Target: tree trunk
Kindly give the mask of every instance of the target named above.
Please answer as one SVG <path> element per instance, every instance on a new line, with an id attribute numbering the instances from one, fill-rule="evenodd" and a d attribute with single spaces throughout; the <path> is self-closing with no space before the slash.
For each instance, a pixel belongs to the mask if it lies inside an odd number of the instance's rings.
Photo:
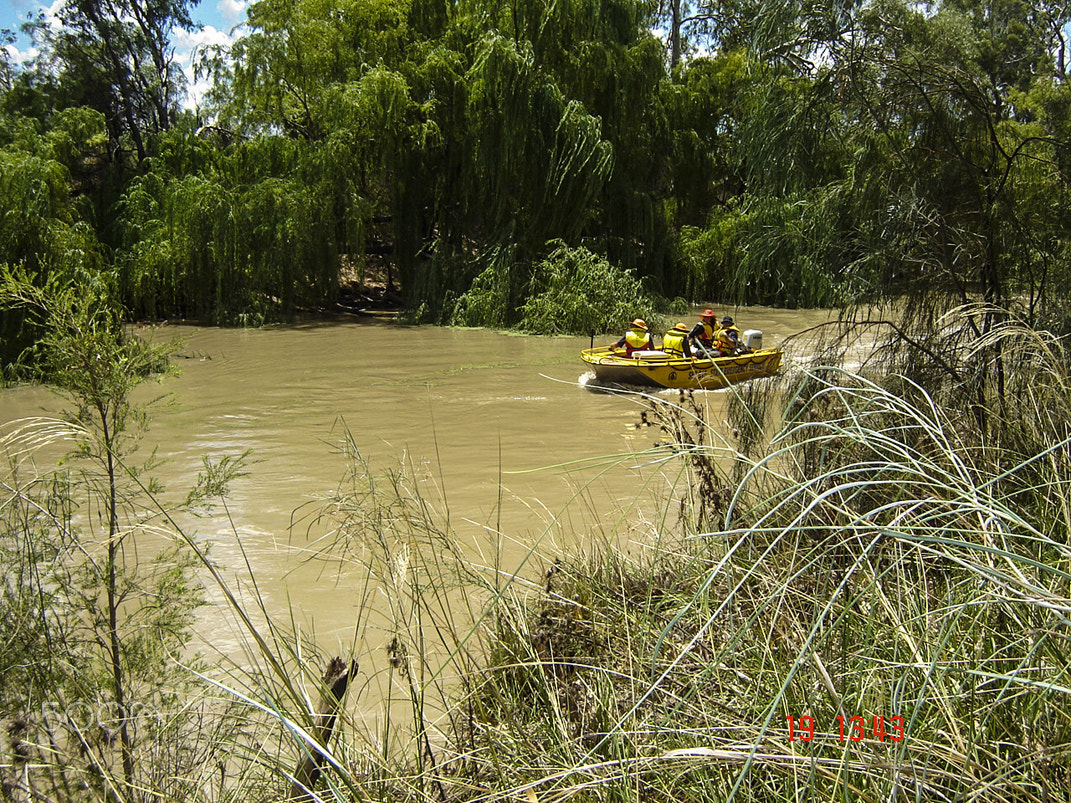
<path id="1" fill-rule="evenodd" d="M 310 733 L 316 744 L 303 744 L 303 753 L 295 770 L 290 801 L 309 801 L 313 799 L 311 792 L 321 774 L 323 765 L 326 759 L 324 752 L 333 732 L 336 720 L 350 679 L 357 672 L 357 663 L 352 661 L 348 667 L 340 657 L 335 657 L 330 661 L 322 679 L 323 689 L 317 713 L 314 718 L 314 725 Z"/>

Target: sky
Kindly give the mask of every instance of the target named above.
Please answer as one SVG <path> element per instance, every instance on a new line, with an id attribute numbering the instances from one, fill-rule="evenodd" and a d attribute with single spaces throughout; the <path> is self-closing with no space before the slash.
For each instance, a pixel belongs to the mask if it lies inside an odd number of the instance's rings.
<path id="1" fill-rule="evenodd" d="M 192 59 L 197 48 L 209 45 L 226 44 L 236 36 L 235 28 L 244 21 L 249 0 L 201 0 L 191 10 L 191 15 L 195 23 L 202 25 L 202 30 L 191 32 L 180 30 L 174 32 L 172 38 L 176 58 L 187 72 L 189 96 L 186 105 L 192 109 L 208 87 L 194 83 L 191 68 Z M 0 28 L 16 31 L 19 25 L 38 11 L 43 11 L 48 19 L 54 19 L 56 10 L 62 6 L 64 0 L 53 0 L 49 3 L 44 3 L 39 0 L 0 0 Z M 32 43 L 21 35 L 16 44 L 7 46 L 10 63 L 17 64 L 34 54 Z"/>

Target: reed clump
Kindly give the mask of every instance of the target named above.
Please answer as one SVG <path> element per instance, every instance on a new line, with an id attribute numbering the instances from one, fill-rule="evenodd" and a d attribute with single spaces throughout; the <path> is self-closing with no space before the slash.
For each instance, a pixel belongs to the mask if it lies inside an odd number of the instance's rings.
<path id="1" fill-rule="evenodd" d="M 533 790 L 536 799 L 660 800 L 905 799 L 1043 800 L 1057 798 L 1071 776 L 1071 723 L 1068 719 L 1069 557 L 1066 516 L 1053 491 L 1066 488 L 1066 474 L 1023 488 L 1031 465 L 1012 465 L 977 439 L 954 410 L 941 409 L 916 385 L 908 401 L 857 375 L 834 369 L 804 375 L 813 392 L 788 404 L 792 416 L 757 458 L 731 452 L 720 464 L 692 435 L 660 447 L 667 459 L 689 461 L 692 480 L 721 508 L 720 490 L 745 461 L 750 465 L 721 511 L 720 530 L 681 531 L 657 544 L 642 562 L 612 551 L 560 559 L 550 568 L 542 594 L 500 614 L 489 636 L 488 667 L 471 686 L 466 710 L 478 712 L 464 748 L 468 756 L 523 757 L 522 761 L 485 760 L 484 773 L 496 770 L 498 790 Z M 644 420 L 679 434 L 694 431 L 701 408 L 653 398 Z M 1065 440 L 1050 443 L 1029 459 L 1053 467 L 1047 455 L 1067 450 Z M 721 465 L 721 485 L 709 478 Z"/>
<path id="2" fill-rule="evenodd" d="M 903 376 L 882 382 L 838 367 L 816 368 L 736 392 L 724 421 L 713 420 L 703 394 L 643 397 L 638 426 L 652 433 L 652 448 L 628 459 L 669 479 L 664 517 L 654 522 L 631 521 L 623 513 L 608 530 L 629 535 L 626 547 L 597 539 L 571 551 L 533 551 L 516 567 L 475 560 L 459 544 L 445 508 L 402 471 L 378 486 L 366 469 L 330 504 L 340 542 L 361 559 L 391 601 L 392 684 L 403 675 L 412 719 L 395 723 L 393 753 L 358 727 L 345 731 L 337 773 L 360 765 L 369 800 L 679 800 L 712 801 L 964 799 L 1007 801 L 1058 799 L 1071 778 L 1071 720 L 1067 719 L 1071 592 L 1071 550 L 1068 545 L 1065 390 L 1059 365 L 1022 360 L 1008 385 L 1031 389 L 995 438 L 993 417 L 980 432 L 974 410 Z M 1038 337 L 1036 354 L 1064 359 L 1055 344 Z"/>
<path id="3" fill-rule="evenodd" d="M 840 368 L 812 369 L 788 377 L 759 404 L 754 389 L 738 394 L 726 422 L 712 421 L 696 396 L 646 398 L 641 423 L 657 430 L 658 441 L 644 457 L 684 483 L 670 504 L 678 508 L 626 551 L 606 545 L 546 559 L 541 572 L 489 590 L 478 633 L 484 651 L 474 654 L 448 705 L 450 736 L 442 750 L 454 772 L 444 780 L 449 799 L 595 800 L 980 799 L 997 801 L 1058 799 L 1071 778 L 1071 720 L 1067 718 L 1071 592 L 1071 550 L 1068 546 L 1066 388 L 1059 344 L 1031 334 L 1029 355 L 1005 374 L 1006 386 L 1024 389 L 1014 413 L 982 420 L 947 387 L 940 393 L 902 376 L 880 381 Z M 773 408 L 783 411 L 773 437 L 755 437 Z"/>

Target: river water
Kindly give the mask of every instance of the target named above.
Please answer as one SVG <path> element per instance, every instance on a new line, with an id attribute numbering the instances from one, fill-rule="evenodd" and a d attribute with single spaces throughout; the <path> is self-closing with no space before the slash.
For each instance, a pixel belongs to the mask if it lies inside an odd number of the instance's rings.
<path id="1" fill-rule="evenodd" d="M 142 389 L 144 399 L 166 392 L 166 404 L 156 404 L 142 451 L 156 447 L 163 464 L 153 473 L 169 491 L 181 496 L 194 483 L 205 455 L 214 460 L 251 451 L 248 473 L 233 483 L 225 512 L 182 520 L 182 526 L 209 549 L 223 576 L 241 598 L 258 594 L 265 614 L 299 631 L 327 653 L 361 654 L 362 662 L 383 662 L 388 635 L 374 626 L 369 610 L 386 602 L 367 592 L 366 572 L 347 554 L 332 554 L 328 523 L 312 515 L 346 478 L 347 460 L 340 447 L 349 438 L 375 476 L 403 466 L 417 491 L 477 561 L 537 584 L 554 557 L 589 540 L 628 540 L 658 525 L 661 480 L 632 456 L 651 446 L 660 433 L 637 426 L 643 405 L 633 398 L 587 390 L 579 350 L 589 345 L 589 338 L 521 336 L 490 331 L 405 326 L 372 317 L 254 330 L 167 326 L 140 329 L 139 335 L 160 339 L 182 337 L 178 376 Z M 827 312 L 747 308 L 734 311 L 741 329 L 763 329 L 765 346 L 778 346 L 786 337 L 827 320 Z M 209 581 L 209 605 L 198 629 L 210 649 L 239 662 L 248 640 Z M 43 388 L 0 389 L 0 425 L 61 408 L 58 400 Z M 722 393 L 704 393 L 713 423 L 721 422 Z"/>

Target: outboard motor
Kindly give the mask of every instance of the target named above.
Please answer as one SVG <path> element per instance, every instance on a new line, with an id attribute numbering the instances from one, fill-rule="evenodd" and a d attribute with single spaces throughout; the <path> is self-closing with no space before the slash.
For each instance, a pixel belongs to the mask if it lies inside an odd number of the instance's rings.
<path id="1" fill-rule="evenodd" d="M 744 346 L 749 350 L 754 351 L 762 349 L 763 333 L 761 330 L 748 329 L 742 333 L 742 341 Z"/>

